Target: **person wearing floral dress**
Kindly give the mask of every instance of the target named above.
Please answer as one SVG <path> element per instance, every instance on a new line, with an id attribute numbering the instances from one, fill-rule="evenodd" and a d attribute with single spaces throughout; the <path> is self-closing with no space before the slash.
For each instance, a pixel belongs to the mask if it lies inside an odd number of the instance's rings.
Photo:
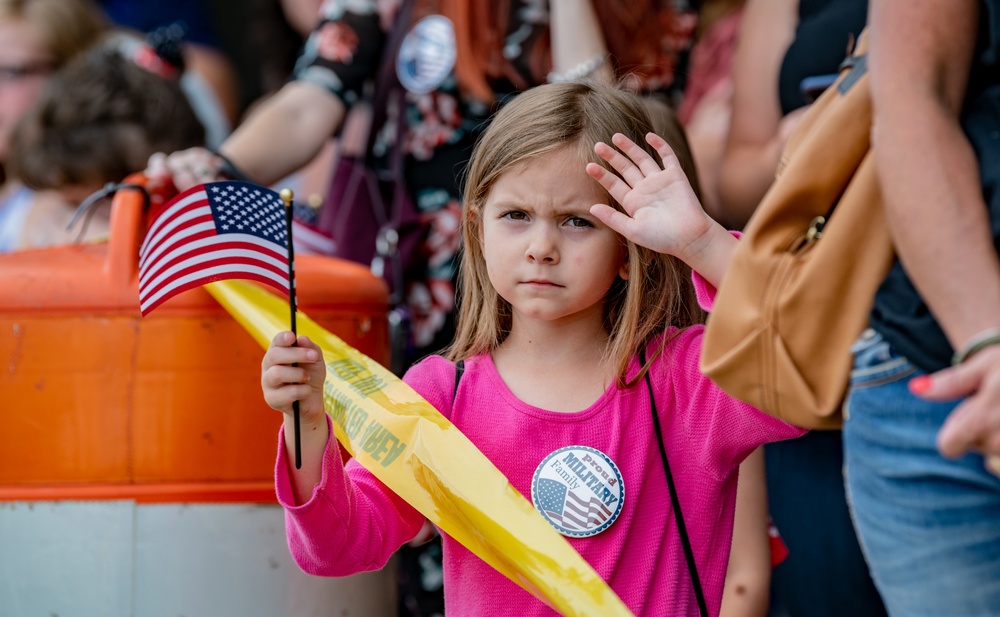
<path id="1" fill-rule="evenodd" d="M 503 0 L 492 2 L 469 0 L 417 0 L 402 48 L 414 40 L 423 65 L 408 73 L 397 61 L 397 74 L 406 90 L 405 174 L 408 188 L 428 230 L 422 249 L 426 271 L 406 281 L 406 302 L 412 319 L 413 360 L 448 345 L 453 334 L 454 290 L 460 212 L 460 178 L 473 144 L 493 112 L 513 94 L 547 81 L 601 76 L 622 78 L 633 90 L 675 93 L 680 86 L 677 69 L 694 33 L 695 17 L 686 0 L 572 0 Z M 275 96 L 264 102 L 219 150 L 252 181 L 269 185 L 306 164 L 341 127 L 349 111 L 371 98 L 370 91 L 401 4 L 400 0 L 327 0 L 296 64 L 291 80 Z M 150 175 L 171 177 L 179 189 L 214 179 L 224 161 L 202 148 L 151 158 Z M 374 152 L 384 155 L 396 141 L 393 122 L 387 122 L 378 135 Z"/>

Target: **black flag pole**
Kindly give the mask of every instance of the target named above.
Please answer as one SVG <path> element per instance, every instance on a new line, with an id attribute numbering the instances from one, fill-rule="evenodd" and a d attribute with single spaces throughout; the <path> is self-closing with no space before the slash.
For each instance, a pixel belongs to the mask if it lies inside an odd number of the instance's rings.
<path id="1" fill-rule="evenodd" d="M 297 307 L 294 274 L 294 254 L 292 230 L 293 210 L 292 205 L 293 193 L 291 189 L 285 188 L 280 190 L 279 194 L 285 206 L 288 259 L 289 298 L 290 310 L 290 329 L 296 338 L 293 342 L 293 346 L 297 345 L 297 332 L 296 317 Z M 301 468 L 301 440 L 299 403 L 297 399 L 293 404 L 295 463 L 296 470 Z"/>

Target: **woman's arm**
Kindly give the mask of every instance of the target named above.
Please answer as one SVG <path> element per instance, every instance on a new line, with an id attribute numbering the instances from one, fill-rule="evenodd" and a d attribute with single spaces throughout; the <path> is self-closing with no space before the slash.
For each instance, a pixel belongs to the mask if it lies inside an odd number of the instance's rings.
<path id="1" fill-rule="evenodd" d="M 743 227 L 772 183 L 787 134 L 799 115 L 791 115 L 783 121 L 778 94 L 778 78 L 783 56 L 794 38 L 798 8 L 798 0 L 747 0 L 744 11 L 732 69 L 733 83 L 732 120 L 721 163 L 717 188 L 721 211 L 726 223 L 735 228 Z"/>
<path id="2" fill-rule="evenodd" d="M 601 28 L 592 4 L 593 0 L 549 0 L 550 28 L 552 43 L 552 73 L 549 81 L 568 80 L 581 77 L 595 78 L 608 83 L 613 80 L 613 72 L 608 57 L 608 51 Z M 587 72 L 577 77 L 576 73 Z"/>
<path id="3" fill-rule="evenodd" d="M 273 96 L 261 104 L 257 109 L 225 142 L 220 149 L 235 165 L 258 184 L 269 185 L 298 169 L 314 158 L 343 121 L 347 109 L 339 99 L 319 85 L 301 81 L 294 81 L 286 84 Z"/>
<path id="4" fill-rule="evenodd" d="M 323 0 L 279 0 L 280 7 L 285 18 L 290 27 L 304 38 L 308 36 L 315 25 Z"/>
<path id="5" fill-rule="evenodd" d="M 306 82 L 293 81 L 288 83 L 276 94 L 263 102 L 239 128 L 218 149 L 237 169 L 251 181 L 262 185 L 270 185 L 302 167 L 316 156 L 344 119 L 346 108 L 338 98 L 318 85 Z M 158 153 L 151 156 L 145 173 L 154 182 L 164 182 L 168 180 L 180 191 L 198 184 L 216 180 L 221 172 L 224 160 L 202 146 L 168 154 Z"/>

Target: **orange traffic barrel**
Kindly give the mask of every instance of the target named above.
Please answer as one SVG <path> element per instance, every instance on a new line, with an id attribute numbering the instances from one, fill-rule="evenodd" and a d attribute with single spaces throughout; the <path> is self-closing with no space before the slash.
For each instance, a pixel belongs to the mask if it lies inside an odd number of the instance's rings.
<path id="1" fill-rule="evenodd" d="M 280 414 L 264 405 L 259 386 L 261 347 L 201 288 L 181 293 L 143 319 L 138 304 L 138 250 L 148 223 L 145 194 L 139 189 L 122 189 L 113 198 L 109 241 L 0 255 L 0 407 L 5 428 L 0 433 L 0 571 L 8 572 L 0 603 L 11 614 L 188 615 L 312 615 L 315 608 L 346 614 L 387 614 L 394 611 L 392 569 L 348 579 L 315 579 L 296 570 L 284 545 L 282 510 L 274 503 L 273 476 Z M 319 256 L 296 256 L 296 283 L 299 309 L 359 350 L 384 363 L 388 362 L 387 290 L 383 281 L 358 264 Z M 155 207 L 165 195 L 150 195 Z M 144 184 L 137 175 L 127 181 Z"/>

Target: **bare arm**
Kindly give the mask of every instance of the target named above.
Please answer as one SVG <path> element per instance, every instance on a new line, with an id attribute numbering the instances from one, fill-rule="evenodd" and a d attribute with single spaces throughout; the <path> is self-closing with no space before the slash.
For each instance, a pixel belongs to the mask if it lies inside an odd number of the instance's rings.
<path id="1" fill-rule="evenodd" d="M 314 158 L 344 119 L 346 109 L 339 99 L 319 86 L 298 81 L 288 83 L 276 94 L 262 103 L 251 115 L 220 147 L 220 152 L 253 182 L 263 185 L 270 185 L 302 167 Z M 157 153 L 150 157 L 146 174 L 155 183 L 170 181 L 179 190 L 217 179 L 224 161 L 205 148 L 197 147 L 169 154 Z"/>
<path id="2" fill-rule="evenodd" d="M 720 617 L 764 617 L 768 612 L 771 566 L 770 543 L 768 532 L 768 512 L 763 447 L 754 451 L 740 466 L 732 546 L 724 588 Z"/>
<path id="3" fill-rule="evenodd" d="M 873 144 L 886 212 L 897 253 L 918 291 L 931 309 L 954 348 L 961 349 L 980 332 L 1000 327 L 1000 263 L 993 244 L 974 153 L 958 122 L 977 33 L 978 3 L 973 0 L 916 0 L 906 3 L 872 0 L 869 20 L 872 31 L 870 65 L 874 113 Z M 910 383 L 915 393 L 941 401 L 959 396 L 969 397 L 949 416 L 937 439 L 943 454 L 956 457 L 971 448 L 993 455 L 1000 454 L 1000 353 L 995 346 L 982 351 L 968 363 Z"/>
<path id="4" fill-rule="evenodd" d="M 289 25 L 304 38 L 308 36 L 313 28 L 316 24 L 320 8 L 323 0 L 280 0 L 281 9 Z"/>
<path id="5" fill-rule="evenodd" d="M 899 258 L 955 348 L 987 328 L 1000 327 L 1000 266 L 991 237 L 987 211 L 982 197 L 975 156 L 958 122 L 977 31 L 977 3 L 973 0 L 916 0 L 905 3 L 875 1 L 871 5 L 870 21 L 872 32 L 870 63 L 874 119 L 873 134 L 874 153 L 890 228 Z"/>
<path id="6" fill-rule="evenodd" d="M 590 76 L 609 83 L 613 78 L 611 66 L 607 59 L 608 52 L 601 28 L 592 4 L 593 0 L 550 0 L 550 27 L 552 42 L 553 73 L 570 72 L 597 57 L 605 58 Z"/>
<path id="7" fill-rule="evenodd" d="M 782 124 L 782 116 L 778 93 L 778 77 L 783 56 L 793 39 L 797 20 L 798 0 L 747 0 L 732 69 L 733 87 L 732 120 L 719 171 L 718 194 L 723 217 L 728 224 L 738 228 L 744 225 L 773 181 L 776 168 L 788 131 Z"/>
<path id="8" fill-rule="evenodd" d="M 251 178 L 260 184 L 269 185 L 297 170 L 314 158 L 341 123 L 345 114 L 345 107 L 338 98 L 321 87 L 307 82 L 294 81 L 287 84 L 272 97 L 266 101 L 225 141 L 220 150 Z"/>

